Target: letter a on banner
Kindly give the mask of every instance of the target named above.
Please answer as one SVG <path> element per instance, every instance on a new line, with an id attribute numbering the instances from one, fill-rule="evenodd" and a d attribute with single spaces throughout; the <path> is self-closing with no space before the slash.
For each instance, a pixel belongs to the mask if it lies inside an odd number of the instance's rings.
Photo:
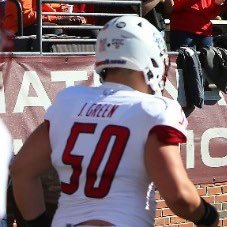
<path id="1" fill-rule="evenodd" d="M 36 72 L 34 71 L 26 71 L 24 74 L 22 84 L 20 89 L 15 107 L 13 112 L 16 113 L 21 113 L 24 111 L 24 107 L 34 106 L 35 107 L 41 106 L 42 107 L 46 110 L 51 104 L 51 102 Z M 37 97 L 29 97 L 29 89 L 31 85 L 35 91 L 37 95 Z"/>
<path id="2" fill-rule="evenodd" d="M 87 71 L 54 71 L 52 72 L 51 73 L 51 80 L 57 82 L 64 81 L 66 83 L 66 87 L 74 86 L 75 84 L 75 82 L 88 80 L 88 78 Z"/>

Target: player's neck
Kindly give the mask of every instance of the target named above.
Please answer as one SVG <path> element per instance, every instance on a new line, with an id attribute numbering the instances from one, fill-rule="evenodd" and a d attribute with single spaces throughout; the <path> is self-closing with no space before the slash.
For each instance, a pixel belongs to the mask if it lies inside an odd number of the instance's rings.
<path id="1" fill-rule="evenodd" d="M 122 84 L 130 87 L 141 92 L 151 94 L 151 88 L 145 83 L 144 78 L 142 74 L 142 72 L 133 71 L 130 73 L 126 73 L 125 75 L 124 71 L 118 71 L 120 72 L 108 73 L 105 80 L 107 82 L 112 82 Z"/>

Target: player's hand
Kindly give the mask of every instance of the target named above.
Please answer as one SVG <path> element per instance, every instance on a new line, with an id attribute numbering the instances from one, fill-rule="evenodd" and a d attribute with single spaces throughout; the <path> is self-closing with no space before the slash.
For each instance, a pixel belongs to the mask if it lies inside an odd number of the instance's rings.
<path id="1" fill-rule="evenodd" d="M 57 21 L 55 22 L 59 25 L 71 25 L 71 22 L 70 17 L 58 17 Z"/>
<path id="2" fill-rule="evenodd" d="M 70 20 L 72 25 L 82 25 L 87 23 L 86 19 L 84 17 L 80 16 L 74 16 L 76 17 L 71 17 Z"/>
<path id="3" fill-rule="evenodd" d="M 87 22 L 85 18 L 81 16 L 77 16 L 73 17 L 59 17 L 56 22 L 59 25 L 79 25 L 86 24 L 86 22 Z"/>

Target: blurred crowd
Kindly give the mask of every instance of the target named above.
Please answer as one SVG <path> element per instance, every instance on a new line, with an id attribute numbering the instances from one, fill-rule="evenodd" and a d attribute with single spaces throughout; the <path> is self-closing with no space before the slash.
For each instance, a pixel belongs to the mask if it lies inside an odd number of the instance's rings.
<path id="1" fill-rule="evenodd" d="M 170 44 L 170 50 L 174 51 L 179 49 L 182 46 L 186 46 L 193 47 L 198 50 L 202 47 L 207 46 L 213 46 L 213 36 L 221 35 L 222 31 L 213 28 L 211 21 L 213 19 L 226 19 L 226 4 L 225 0 L 150 0 L 143 1 L 142 8 L 143 17 L 147 19 L 161 31 L 165 35 L 166 28 L 165 19 L 170 19 L 170 31 L 168 40 Z M 96 38 L 98 30 L 92 29 L 87 29 L 54 28 L 55 25 L 103 25 L 112 17 L 110 16 L 83 16 L 83 13 L 139 13 L 135 6 L 111 5 L 85 4 L 52 4 L 44 3 L 42 6 L 42 12 L 51 14 L 42 16 L 43 25 L 47 25 L 52 27 L 43 29 L 43 34 L 50 34 L 59 35 L 63 34 L 72 36 L 81 37 Z M 22 10 L 21 14 L 23 23 L 22 30 L 24 36 L 36 35 L 38 33 L 37 4 L 37 0 L 0 0 L 0 15 L 1 37 L 1 42 L 4 51 L 14 51 L 14 38 L 21 35 L 20 26 L 20 11 L 16 3 L 20 2 Z M 77 13 L 81 15 L 75 16 L 71 13 Z M 54 13 L 62 13 L 65 15 L 57 15 Z M 63 13 L 70 13 L 68 15 Z"/>

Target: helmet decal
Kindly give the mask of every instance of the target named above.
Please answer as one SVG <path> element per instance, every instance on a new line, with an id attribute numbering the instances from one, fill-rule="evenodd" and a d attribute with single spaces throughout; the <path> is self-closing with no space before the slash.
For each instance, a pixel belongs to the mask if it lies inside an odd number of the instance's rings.
<path id="1" fill-rule="evenodd" d="M 124 28 L 126 25 L 126 23 L 124 22 L 118 22 L 116 25 L 117 28 Z"/>
<path id="2" fill-rule="evenodd" d="M 122 37 L 121 39 L 117 38 L 113 38 L 111 44 L 112 42 L 112 44 L 116 49 L 120 48 L 121 45 L 124 45 L 124 40 Z"/>

